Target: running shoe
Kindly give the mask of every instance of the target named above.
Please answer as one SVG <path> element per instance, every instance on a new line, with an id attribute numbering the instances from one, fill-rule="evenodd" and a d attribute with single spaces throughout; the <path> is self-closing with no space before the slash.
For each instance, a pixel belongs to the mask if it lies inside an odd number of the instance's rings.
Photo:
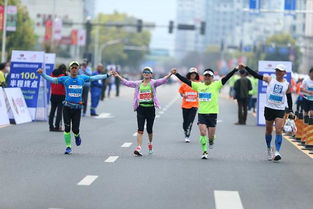
<path id="1" fill-rule="evenodd" d="M 267 157 L 268 161 L 272 161 L 273 159 L 273 147 L 271 147 L 267 149 Z"/>
<path id="2" fill-rule="evenodd" d="M 140 145 L 139 147 L 138 145 L 134 151 L 134 154 L 137 156 L 142 156 L 141 149 Z"/>
<path id="3" fill-rule="evenodd" d="M 202 157 L 202 159 L 208 159 L 208 153 L 207 152 L 203 152 Z"/>
<path id="4" fill-rule="evenodd" d="M 281 156 L 279 152 L 277 151 L 275 151 L 275 154 L 273 159 L 274 161 L 278 161 L 281 160 Z"/>
<path id="5" fill-rule="evenodd" d="M 75 142 L 77 146 L 80 146 L 81 144 L 81 140 L 80 135 L 76 136 L 75 137 Z"/>
<path id="6" fill-rule="evenodd" d="M 151 154 L 153 153 L 153 146 L 150 142 L 148 145 L 148 149 L 150 155 Z"/>
<path id="7" fill-rule="evenodd" d="M 72 150 L 71 147 L 67 147 L 64 154 L 71 154 Z"/>
<path id="8" fill-rule="evenodd" d="M 190 140 L 187 136 L 185 139 L 185 143 L 190 143 Z"/>

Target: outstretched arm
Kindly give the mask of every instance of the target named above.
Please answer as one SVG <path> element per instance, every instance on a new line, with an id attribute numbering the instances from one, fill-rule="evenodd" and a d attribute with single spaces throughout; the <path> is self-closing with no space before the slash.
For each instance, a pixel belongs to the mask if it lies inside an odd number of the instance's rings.
<path id="1" fill-rule="evenodd" d="M 111 76 L 112 74 L 110 70 L 107 74 L 102 74 L 91 76 L 90 77 L 90 81 L 101 80 L 105 79 Z"/>
<path id="2" fill-rule="evenodd" d="M 155 83 L 155 87 L 157 87 L 163 84 L 165 84 L 173 73 L 171 71 L 167 74 L 169 75 L 167 75 L 162 78 L 156 80 Z"/>
<path id="3" fill-rule="evenodd" d="M 185 83 L 189 86 L 191 87 L 192 86 L 192 82 L 186 78 L 182 76 L 178 73 L 177 74 L 177 70 L 175 68 L 171 70 L 171 73 L 175 75 L 178 79 Z"/>
<path id="4" fill-rule="evenodd" d="M 252 75 L 254 77 L 260 80 L 262 80 L 269 83 L 271 79 L 271 77 L 270 76 L 266 76 L 259 74 L 247 66 L 243 64 L 239 64 L 239 69 L 246 69 L 248 73 Z"/>
<path id="5" fill-rule="evenodd" d="M 289 112 L 293 112 L 293 107 L 292 109 L 293 104 L 291 92 L 291 85 L 289 85 L 288 91 L 286 93 L 287 98 L 288 108 Z"/>
<path id="6" fill-rule="evenodd" d="M 225 84 L 231 77 L 232 76 L 238 71 L 238 68 L 237 67 L 235 68 L 224 77 L 221 79 L 222 85 L 226 85 Z"/>
<path id="7" fill-rule="evenodd" d="M 128 87 L 134 88 L 138 87 L 137 86 L 136 82 L 132 81 L 129 81 L 124 78 L 120 75 L 119 74 L 118 72 L 114 71 L 111 73 L 117 78 L 121 80 L 121 84 L 122 84 Z"/>
<path id="8" fill-rule="evenodd" d="M 57 85 L 58 81 L 58 78 L 49 76 L 42 71 L 44 70 L 40 68 L 37 70 L 37 74 L 38 72 L 43 78 L 52 83 L 56 83 Z"/>

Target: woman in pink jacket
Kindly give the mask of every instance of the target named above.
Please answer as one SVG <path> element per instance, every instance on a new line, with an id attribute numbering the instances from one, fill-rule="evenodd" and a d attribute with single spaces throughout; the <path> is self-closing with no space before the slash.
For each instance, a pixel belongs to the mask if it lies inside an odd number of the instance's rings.
<path id="1" fill-rule="evenodd" d="M 153 125 L 155 117 L 155 109 L 160 107 L 159 101 L 156 96 L 156 88 L 161 85 L 166 83 L 172 74 L 170 73 L 164 77 L 160 79 L 152 79 L 153 74 L 153 70 L 149 67 L 145 67 L 143 70 L 143 80 L 133 81 L 128 81 L 120 76 L 117 72 L 114 72 L 113 75 L 120 79 L 122 84 L 128 87 L 135 88 L 133 104 L 134 111 L 137 111 L 137 122 L 138 126 L 137 137 L 137 146 L 134 151 L 135 156 L 142 156 L 141 148 L 145 122 L 146 121 L 147 129 L 149 140 L 148 148 L 150 153 L 152 153 Z"/>

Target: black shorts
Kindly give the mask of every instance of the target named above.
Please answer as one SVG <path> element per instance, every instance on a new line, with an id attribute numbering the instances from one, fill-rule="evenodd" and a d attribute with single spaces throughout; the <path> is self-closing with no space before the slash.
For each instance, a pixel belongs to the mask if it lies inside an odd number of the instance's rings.
<path id="1" fill-rule="evenodd" d="M 277 110 L 266 107 L 265 106 L 264 113 L 265 120 L 269 121 L 273 121 L 277 118 L 284 118 L 285 112 L 285 110 Z"/>
<path id="2" fill-rule="evenodd" d="M 309 100 L 308 100 L 305 98 L 303 98 L 303 101 L 302 106 L 304 111 L 307 112 L 312 111 L 313 109 L 313 101 Z"/>
<path id="3" fill-rule="evenodd" d="M 216 127 L 217 119 L 217 114 L 198 114 L 198 124 L 197 122 L 198 126 L 200 124 L 204 124 L 208 127 Z"/>

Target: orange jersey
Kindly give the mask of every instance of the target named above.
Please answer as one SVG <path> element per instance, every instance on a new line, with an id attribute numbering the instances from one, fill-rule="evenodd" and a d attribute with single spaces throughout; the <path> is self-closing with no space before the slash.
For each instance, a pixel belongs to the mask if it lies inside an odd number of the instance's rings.
<path id="1" fill-rule="evenodd" d="M 182 100 L 182 108 L 189 109 L 193 107 L 198 107 L 198 95 L 197 91 L 192 90 L 192 88 L 186 84 L 184 83 L 180 86 L 179 91 L 179 93 L 184 95 L 183 99 Z"/>

